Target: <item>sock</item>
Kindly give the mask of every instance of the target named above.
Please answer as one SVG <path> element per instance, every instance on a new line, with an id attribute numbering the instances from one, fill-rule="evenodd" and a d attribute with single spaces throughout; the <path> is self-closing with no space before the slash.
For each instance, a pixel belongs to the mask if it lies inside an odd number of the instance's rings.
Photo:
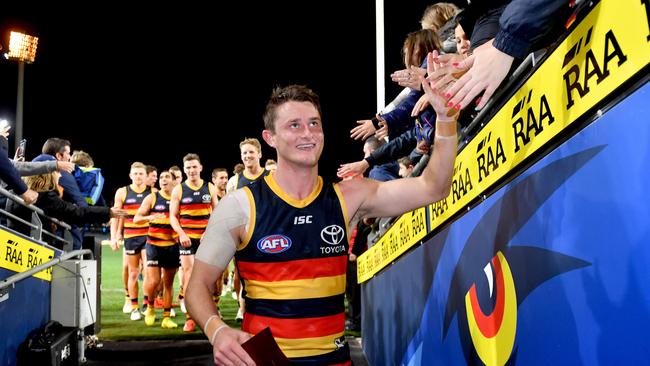
<path id="1" fill-rule="evenodd" d="M 131 303 L 133 311 L 134 310 L 138 309 L 138 298 L 131 298 Z"/>
<path id="2" fill-rule="evenodd" d="M 167 317 L 166 318 L 170 317 L 171 309 L 172 308 L 164 308 L 164 310 L 163 317 Z"/>

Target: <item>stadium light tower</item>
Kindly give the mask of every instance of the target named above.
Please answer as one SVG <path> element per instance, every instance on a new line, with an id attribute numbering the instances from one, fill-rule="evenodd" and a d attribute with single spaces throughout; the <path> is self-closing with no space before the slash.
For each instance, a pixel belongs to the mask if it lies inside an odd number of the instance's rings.
<path id="1" fill-rule="evenodd" d="M 9 51 L 7 55 L 7 59 L 18 61 L 19 70 L 18 79 L 16 122 L 15 137 L 16 148 L 23 136 L 23 107 L 24 85 L 24 67 L 25 63 L 33 63 L 35 59 L 38 42 L 38 38 L 33 36 L 13 31 L 11 31 L 10 38 Z"/>

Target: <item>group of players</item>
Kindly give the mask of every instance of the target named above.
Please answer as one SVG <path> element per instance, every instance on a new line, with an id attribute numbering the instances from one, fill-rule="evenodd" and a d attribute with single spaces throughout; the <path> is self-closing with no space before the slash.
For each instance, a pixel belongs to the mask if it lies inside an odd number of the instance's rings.
<path id="1" fill-rule="evenodd" d="M 136 321 L 143 317 L 146 326 L 153 326 L 156 321 L 156 306 L 164 309 L 161 327 L 168 329 L 178 328 L 178 324 L 172 320 L 175 315 L 172 305 L 174 279 L 178 270 L 180 286 L 178 296 L 180 308 L 186 318 L 183 328 L 184 332 L 193 332 L 197 326 L 184 306 L 184 293 L 191 275 L 196 252 L 212 211 L 226 193 L 248 185 L 268 174 L 274 167 L 267 160 L 266 169 L 259 164 L 262 156 L 260 142 L 254 138 L 248 138 L 239 143 L 243 170 L 229 179 L 227 170 L 223 168 L 213 169 L 211 183 L 201 179 L 202 166 L 198 154 L 187 154 L 183 159 L 183 171 L 186 177 L 184 182 L 180 168 L 174 167 L 158 172 L 139 162 L 134 162 L 130 169 L 131 184 L 118 189 L 115 194 L 114 207 L 126 209 L 128 216 L 123 219 L 112 219 L 110 246 L 116 251 L 123 242 L 123 278 L 126 296 L 123 312 L 129 314 L 131 320 Z M 213 299 L 218 306 L 224 282 L 230 282 L 234 287 L 233 295 L 239 299 L 238 321 L 242 321 L 244 305 L 240 295 L 241 288 L 236 271 L 232 273 L 224 273 L 223 278 L 216 283 Z M 138 305 L 138 278 L 143 274 L 143 310 Z M 157 179 L 161 189 L 154 188 Z"/>

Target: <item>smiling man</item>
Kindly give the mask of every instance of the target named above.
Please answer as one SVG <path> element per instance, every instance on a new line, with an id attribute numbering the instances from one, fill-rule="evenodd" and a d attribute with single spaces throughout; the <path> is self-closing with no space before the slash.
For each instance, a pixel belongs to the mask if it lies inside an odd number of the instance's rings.
<path id="1" fill-rule="evenodd" d="M 186 181 L 174 187 L 170 202 L 170 215 L 169 220 L 172 227 L 177 234 L 180 247 L 179 251 L 183 276 L 183 289 L 187 289 L 187 284 L 191 275 L 194 262 L 194 256 L 198 248 L 212 210 L 216 207 L 218 200 L 216 189 L 212 183 L 204 181 L 201 177 L 202 167 L 199 156 L 195 154 L 187 154 L 183 159 L 183 169 L 187 177 Z M 186 313 L 186 320 L 183 330 L 187 332 L 194 332 L 195 324 L 189 313 Z M 183 302 L 184 294 L 179 292 L 179 299 Z"/>
<path id="2" fill-rule="evenodd" d="M 260 141 L 255 138 L 247 138 L 240 143 L 240 146 L 241 159 L 244 166 L 244 171 L 235 175 L 229 180 L 228 187 L 228 192 L 230 192 L 248 185 L 251 184 L 264 176 L 268 175 L 269 171 L 263 168 L 260 163 L 262 156 Z"/>
<path id="3" fill-rule="evenodd" d="M 318 163 L 324 144 L 319 98 L 313 91 L 303 86 L 292 85 L 274 91 L 266 107 L 264 140 L 277 151 L 278 167 L 276 172 L 225 197 L 211 218 L 197 257 L 187 293 L 188 309 L 203 328 L 213 346 L 214 361 L 218 364 L 255 364 L 240 345 L 253 335 L 268 327 L 285 355 L 297 364 L 350 365 L 349 349 L 344 337 L 344 298 L 348 242 L 348 224 L 362 217 L 390 217 L 420 207 L 446 197 L 449 191 L 456 150 L 456 115 L 450 116 L 442 98 L 426 87 L 430 102 L 439 113 L 436 140 L 428 167 L 420 177 L 381 182 L 365 179 L 355 179 L 326 185 L 318 174 Z M 234 255 L 242 279 L 246 309 L 241 331 L 230 328 L 217 316 L 211 297 L 214 283 Z"/>

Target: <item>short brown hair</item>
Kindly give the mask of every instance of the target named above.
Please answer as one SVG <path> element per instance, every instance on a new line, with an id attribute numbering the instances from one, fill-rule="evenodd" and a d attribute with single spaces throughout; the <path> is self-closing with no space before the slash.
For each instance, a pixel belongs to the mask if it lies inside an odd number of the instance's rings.
<path id="1" fill-rule="evenodd" d="M 42 154 L 48 154 L 54 156 L 58 153 L 63 153 L 65 146 L 71 147 L 70 141 L 63 139 L 54 137 L 46 140 L 42 148 Z"/>
<path id="2" fill-rule="evenodd" d="M 216 168 L 214 169 L 213 169 L 212 173 L 212 177 L 216 177 L 217 173 L 221 172 L 225 172 L 227 175 L 227 169 L 223 168 Z"/>
<path id="3" fill-rule="evenodd" d="M 196 160 L 201 164 L 200 158 L 199 158 L 198 154 L 190 153 L 188 153 L 188 154 L 184 156 L 183 161 L 184 163 L 188 161 L 195 160 Z"/>
<path id="4" fill-rule="evenodd" d="M 275 133 L 275 125 L 274 123 L 277 116 L 276 113 L 278 107 L 287 102 L 293 101 L 300 102 L 311 102 L 321 116 L 321 112 L 319 96 L 313 91 L 305 86 L 301 85 L 290 85 L 285 87 L 277 87 L 274 89 L 266 106 L 265 112 L 263 117 L 265 129 Z"/>
<path id="5" fill-rule="evenodd" d="M 86 167 L 86 168 L 94 166 L 94 162 L 90 155 L 87 153 L 81 150 L 78 150 L 74 151 L 71 157 L 71 162 L 82 167 Z"/>
<path id="6" fill-rule="evenodd" d="M 233 170 L 233 174 L 238 174 L 244 171 L 245 168 L 243 164 L 241 163 L 239 163 L 235 165 Z"/>

